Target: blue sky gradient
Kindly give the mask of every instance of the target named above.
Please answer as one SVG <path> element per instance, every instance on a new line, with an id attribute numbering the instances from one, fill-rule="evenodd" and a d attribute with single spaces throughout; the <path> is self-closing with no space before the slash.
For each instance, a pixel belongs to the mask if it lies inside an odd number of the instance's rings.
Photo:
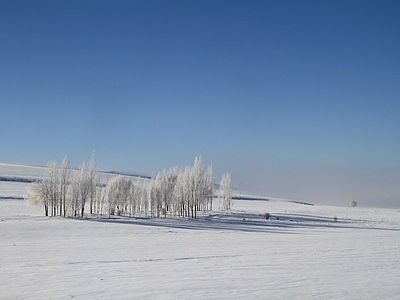
<path id="1" fill-rule="evenodd" d="M 182 166 L 192 163 L 195 156 L 202 155 L 207 164 L 213 164 L 218 180 L 224 171 L 230 172 L 235 187 L 258 194 L 313 202 L 346 205 L 353 199 L 366 206 L 400 206 L 400 1 L 17 1 L 0 1 L 0 102 L 0 160 L 6 162 L 44 164 L 53 159 L 60 161 L 67 154 L 72 164 L 76 166 L 88 158 L 95 148 L 99 167 L 147 174 L 177 165 Z"/>

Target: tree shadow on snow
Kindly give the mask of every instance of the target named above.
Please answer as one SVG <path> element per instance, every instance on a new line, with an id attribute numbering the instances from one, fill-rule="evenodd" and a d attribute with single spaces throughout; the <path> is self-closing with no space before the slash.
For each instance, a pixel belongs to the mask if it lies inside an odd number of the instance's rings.
<path id="1" fill-rule="evenodd" d="M 246 232 L 255 232 L 278 233 L 292 234 L 299 233 L 299 229 L 332 229 L 337 228 L 360 229 L 391 230 L 399 231 L 399 229 L 366 226 L 366 221 L 347 219 L 340 219 L 309 215 L 293 214 L 273 214 L 268 221 L 264 219 L 262 214 L 255 214 L 232 212 L 222 214 L 218 213 L 202 216 L 196 219 L 180 218 L 175 217 L 169 218 L 150 218 L 128 217 L 92 217 L 79 219 L 86 221 L 144 226 L 155 227 L 170 229 L 199 230 L 235 231 Z"/>
<path id="2" fill-rule="evenodd" d="M 169 229 L 200 230 L 236 231 L 247 232 L 269 232 L 292 233 L 295 233 L 288 230 L 282 231 L 277 228 L 268 226 L 268 223 L 263 221 L 234 220 L 230 220 L 207 218 L 188 219 L 186 218 L 155 218 L 115 217 L 109 218 L 106 217 L 102 218 L 83 218 L 79 220 L 98 222 L 134 225 L 154 227 L 159 227 Z"/>

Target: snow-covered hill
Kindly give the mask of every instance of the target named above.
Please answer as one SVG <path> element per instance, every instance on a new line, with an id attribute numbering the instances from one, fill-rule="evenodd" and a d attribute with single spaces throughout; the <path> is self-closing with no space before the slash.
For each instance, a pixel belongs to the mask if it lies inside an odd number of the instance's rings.
<path id="1" fill-rule="evenodd" d="M 22 200 L 0 200 L 0 299 L 225 299 L 400 299 L 400 210 L 390 209 L 356 208 L 310 205 L 274 199 L 256 199 L 250 195 L 241 195 L 245 200 L 234 199 L 232 211 L 215 211 L 202 213 L 197 220 L 178 218 L 137 218 L 98 216 L 79 218 L 44 217 L 42 208 L 28 206 Z M 40 167 L 20 167 L 21 173 L 6 164 L 0 164 L 1 176 L 13 176 L 17 178 L 36 178 L 41 176 Z M 23 195 L 27 182 L 0 181 L 0 195 Z M 272 215 L 269 220 L 262 219 L 266 211 Z"/>
<path id="2" fill-rule="evenodd" d="M 0 199 L 5 200 L 22 200 L 30 183 L 42 179 L 45 173 L 48 168 L 44 166 L 39 166 L 15 164 L 0 163 Z M 148 180 L 150 177 L 143 175 L 130 174 L 126 173 L 121 173 L 113 171 L 98 171 L 104 184 L 112 177 L 119 175 L 129 178 L 134 181 Z"/>

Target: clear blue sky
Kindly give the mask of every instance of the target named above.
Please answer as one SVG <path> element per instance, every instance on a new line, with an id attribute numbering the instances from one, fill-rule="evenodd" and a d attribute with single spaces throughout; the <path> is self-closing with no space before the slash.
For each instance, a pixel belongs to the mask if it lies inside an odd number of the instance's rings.
<path id="1" fill-rule="evenodd" d="M 95 148 L 100 169 L 114 169 L 150 174 L 176 165 L 181 166 L 192 163 L 195 156 L 202 155 L 207 165 L 213 163 L 218 182 L 223 171 L 231 172 L 234 187 L 259 194 L 322 203 L 347 205 L 350 200 L 356 200 L 361 205 L 400 206 L 400 1 L 102 1 L 11 1 L 0 0 L 0 140 L 0 162 L 44 164 L 53 159 L 60 161 L 66 153 L 74 166 L 89 158 Z"/>

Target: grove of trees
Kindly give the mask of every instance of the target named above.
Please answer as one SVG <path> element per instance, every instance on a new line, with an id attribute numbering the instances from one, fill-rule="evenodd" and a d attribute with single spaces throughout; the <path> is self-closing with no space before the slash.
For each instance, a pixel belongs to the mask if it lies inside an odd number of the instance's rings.
<path id="1" fill-rule="evenodd" d="M 53 161 L 48 164 L 48 168 L 42 180 L 31 183 L 26 198 L 29 204 L 43 206 L 46 216 L 82 217 L 86 214 L 130 216 L 140 216 L 161 217 L 174 216 L 196 218 L 198 211 L 212 210 L 215 191 L 215 180 L 212 166 L 205 167 L 201 157 L 196 157 L 193 166 L 187 166 L 183 168 L 174 167 L 155 174 L 148 180 L 138 180 L 132 181 L 129 177 L 118 175 L 103 183 L 100 174 L 97 170 L 94 151 L 88 164 L 83 163 L 78 169 L 72 169 L 66 156 L 60 165 Z M 230 175 L 226 172 L 222 178 L 219 190 L 220 208 L 228 211 L 231 207 L 232 189 Z"/>

